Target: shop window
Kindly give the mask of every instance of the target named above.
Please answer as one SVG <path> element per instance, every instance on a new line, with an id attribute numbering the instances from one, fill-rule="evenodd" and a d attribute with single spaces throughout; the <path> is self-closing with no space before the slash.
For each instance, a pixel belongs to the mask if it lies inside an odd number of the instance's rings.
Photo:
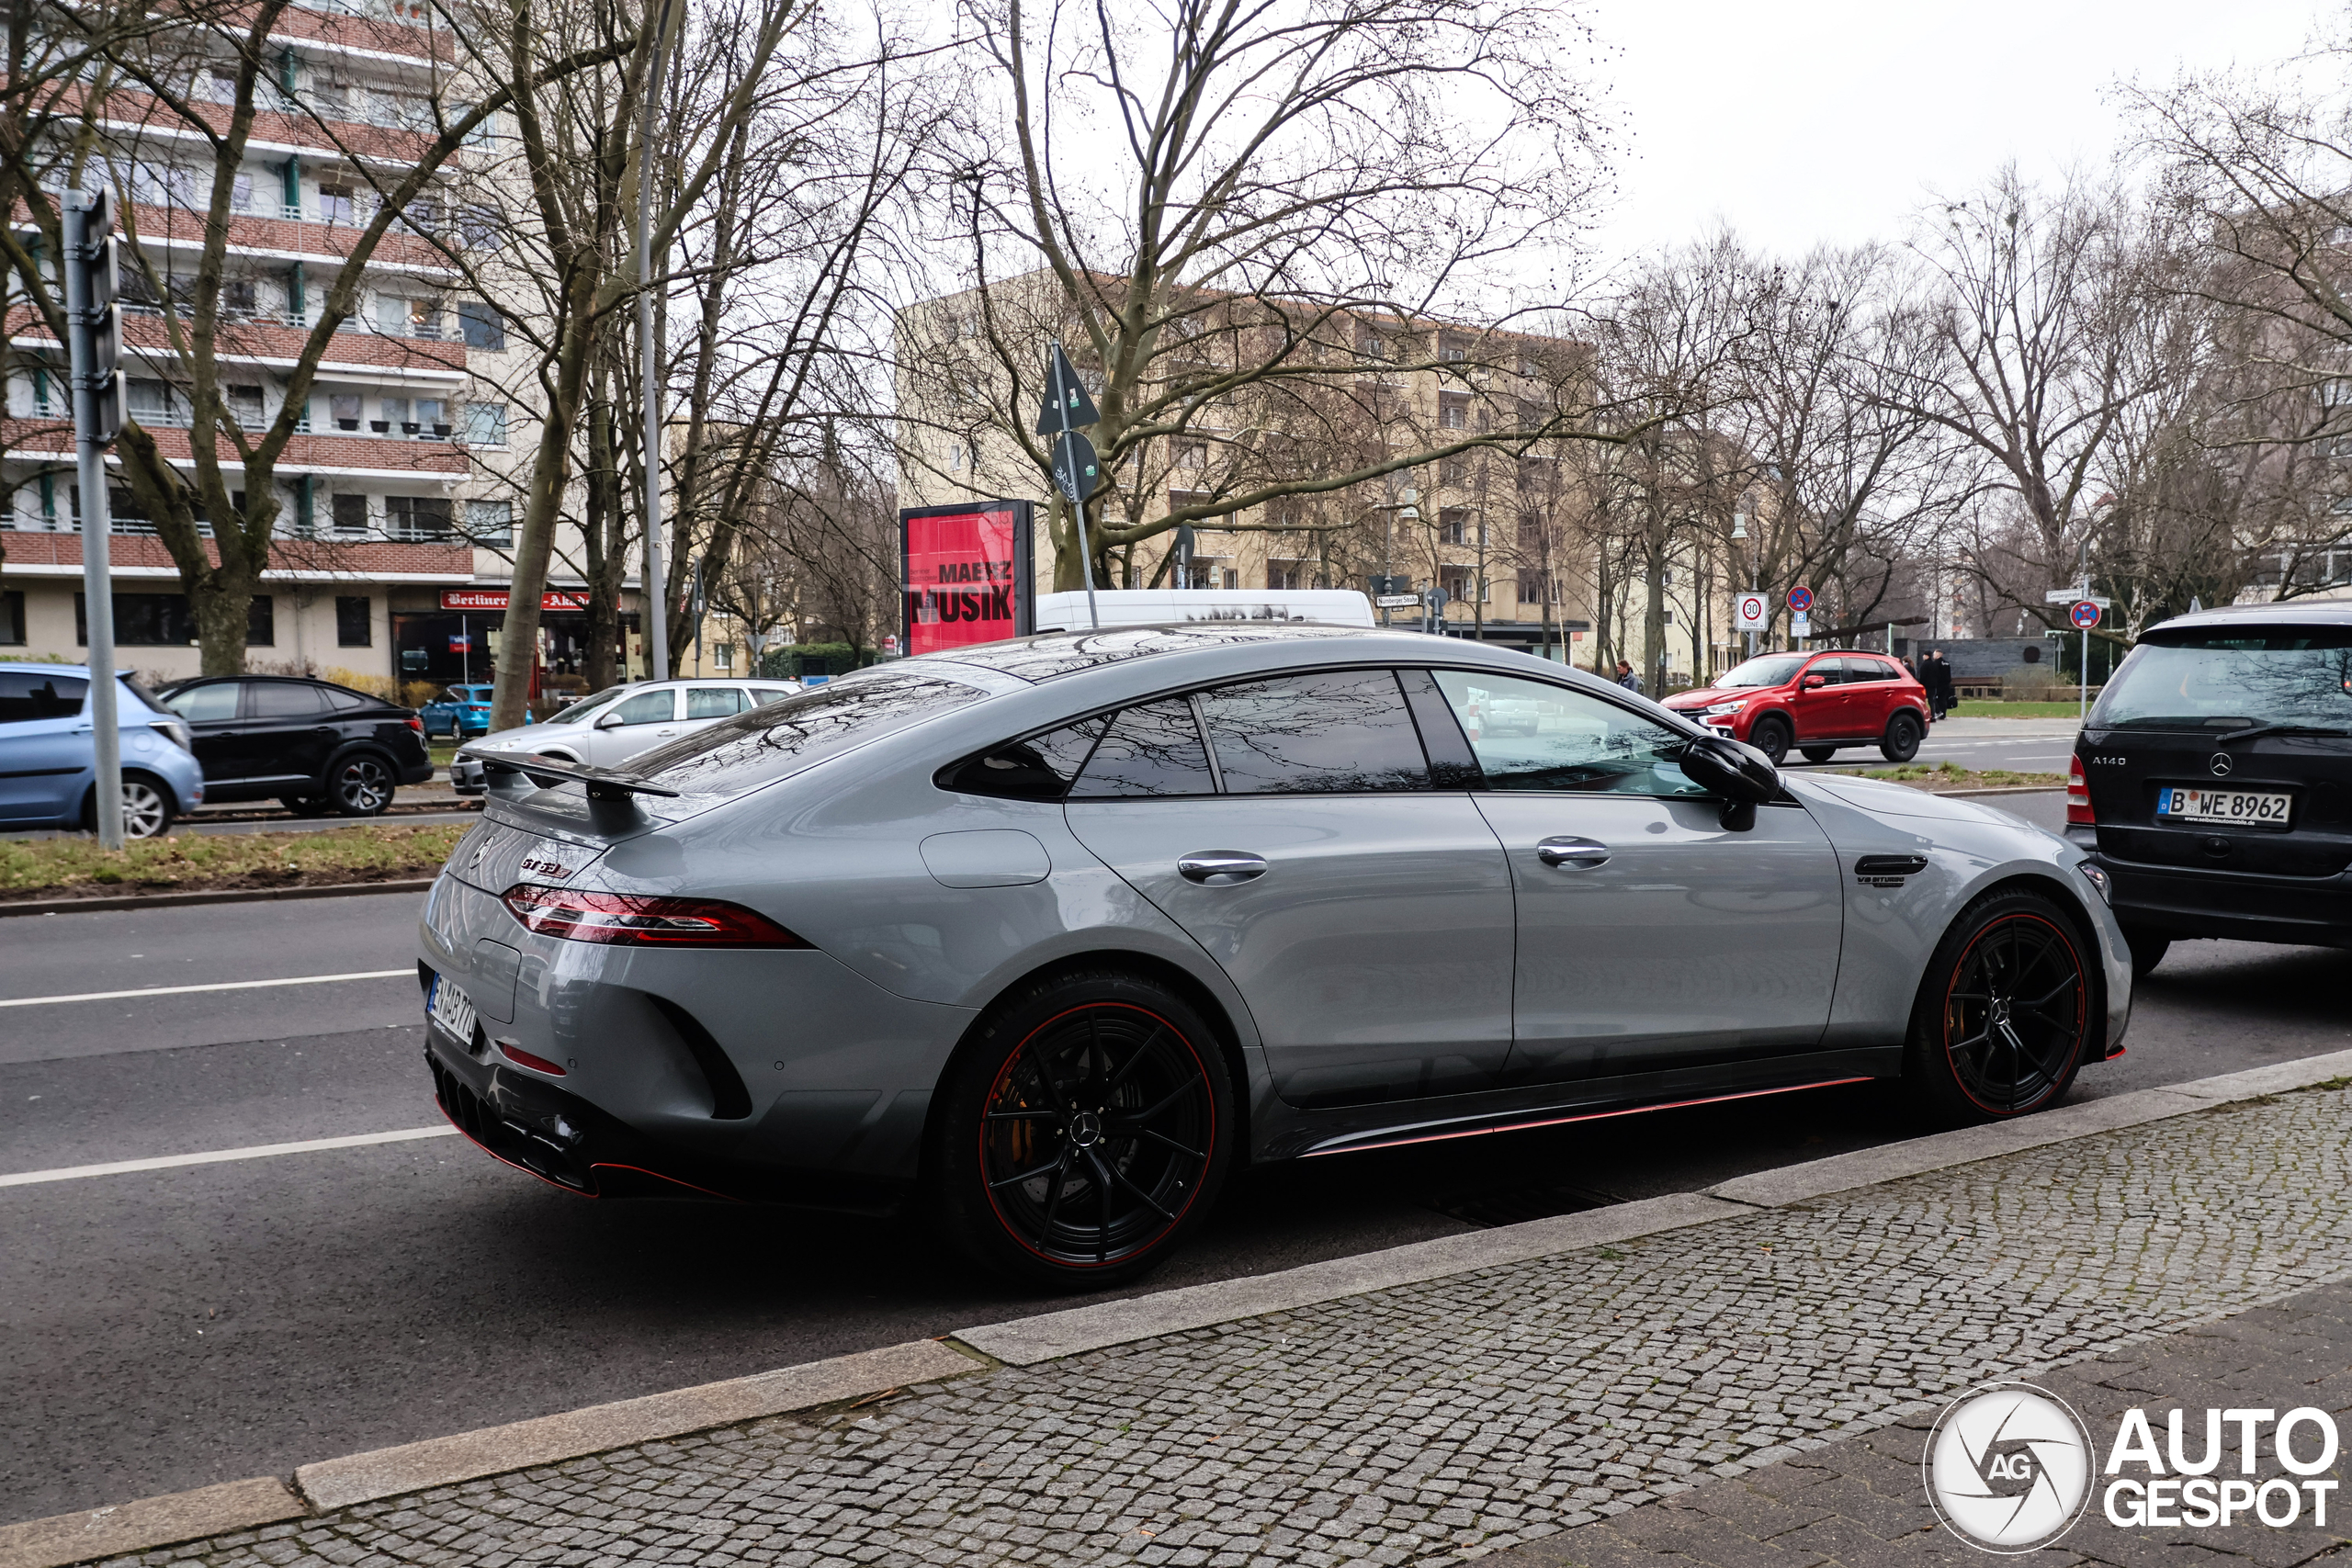
<path id="1" fill-rule="evenodd" d="M 23 646 L 27 644 L 25 596 L 22 591 L 0 592 L 0 646 Z"/>
<path id="2" fill-rule="evenodd" d="M 349 648 L 364 648 L 372 646 L 372 600 L 364 595 L 336 597 L 336 616 L 338 646 Z"/>
<path id="3" fill-rule="evenodd" d="M 184 647 L 197 642 L 198 633 L 185 595 L 174 593 L 118 593 L 113 596 L 116 644 L 120 647 Z M 274 647 L 274 601 L 271 595 L 255 595 L 249 605 L 246 646 Z M 83 593 L 74 594 L 76 643 L 87 645 L 86 603 Z"/>

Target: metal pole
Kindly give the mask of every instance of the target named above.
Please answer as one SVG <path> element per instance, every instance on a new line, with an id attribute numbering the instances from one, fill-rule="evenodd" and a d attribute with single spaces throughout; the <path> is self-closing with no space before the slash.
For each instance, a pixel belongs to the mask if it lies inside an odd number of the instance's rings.
<path id="1" fill-rule="evenodd" d="M 123 848 L 122 792 L 114 666 L 108 509 L 103 448 L 97 437 L 97 389 L 91 383 L 96 355 L 87 275 L 82 254 L 86 243 L 86 210 L 92 197 L 78 187 L 69 193 L 63 215 L 64 265 L 70 330 L 69 354 L 76 437 L 89 683 L 86 708 L 92 732 L 96 768 L 94 787 L 97 832 L 103 848 L 112 851 Z"/>
<path id="2" fill-rule="evenodd" d="M 1097 632 L 1101 629 L 1091 550 L 1086 522 L 1086 503 L 1080 502 L 1073 507 L 1081 550 L 1081 569 L 1086 589 L 1091 628 Z"/>
<path id="3" fill-rule="evenodd" d="M 669 677 L 665 570 L 662 547 L 661 446 L 662 427 L 650 249 L 653 171 L 652 143 L 666 59 L 667 0 L 655 16 L 655 42 L 645 101 L 644 125 L 640 140 L 636 236 L 639 265 L 637 312 L 639 334 L 646 518 L 644 604 L 647 609 L 646 642 L 649 674 L 655 681 Z"/>
<path id="4" fill-rule="evenodd" d="M 2087 664 L 2089 626 L 2082 627 L 2081 650 L 2078 671 L 2078 729 L 2086 723 L 2087 701 Z M 2078 602 L 2089 599 L 2090 588 L 2087 567 L 2087 535 L 2082 545 L 2080 574 L 2081 591 Z"/>

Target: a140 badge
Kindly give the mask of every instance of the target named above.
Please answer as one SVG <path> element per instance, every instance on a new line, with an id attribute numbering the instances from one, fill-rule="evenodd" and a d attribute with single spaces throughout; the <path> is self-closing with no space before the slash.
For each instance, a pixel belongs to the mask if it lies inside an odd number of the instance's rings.
<path id="1" fill-rule="evenodd" d="M 2093 1463 L 2087 1431 L 2069 1405 L 2048 1391 L 2022 1382 L 2000 1382 L 1975 1388 L 1946 1406 L 1929 1434 L 1922 1464 L 1927 1491 L 1942 1524 L 1967 1544 L 1990 1553 L 2019 1555 L 2058 1540 L 2079 1521 L 2090 1497 Z"/>

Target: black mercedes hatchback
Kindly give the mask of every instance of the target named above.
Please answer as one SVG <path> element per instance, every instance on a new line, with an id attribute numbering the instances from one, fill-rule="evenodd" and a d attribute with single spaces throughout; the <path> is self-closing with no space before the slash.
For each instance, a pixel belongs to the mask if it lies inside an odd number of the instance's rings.
<path id="1" fill-rule="evenodd" d="M 2217 608 L 2165 622 L 2149 630 L 2112 676 L 2076 742 L 2068 793 L 2068 833 L 2111 878 L 2110 903 L 2132 944 L 2136 972 L 2146 974 L 2177 939 L 2222 938 L 2352 948 L 2352 602 L 2290 603 Z"/>
<path id="2" fill-rule="evenodd" d="M 187 721 L 193 734 L 193 750 L 205 773 L 207 801 L 224 802 L 275 797 L 297 815 L 374 816 L 388 808 L 397 787 L 428 781 L 434 771 L 416 711 L 331 682 L 299 677 L 245 676 L 193 679 L 164 686 L 158 694 L 160 704 Z"/>

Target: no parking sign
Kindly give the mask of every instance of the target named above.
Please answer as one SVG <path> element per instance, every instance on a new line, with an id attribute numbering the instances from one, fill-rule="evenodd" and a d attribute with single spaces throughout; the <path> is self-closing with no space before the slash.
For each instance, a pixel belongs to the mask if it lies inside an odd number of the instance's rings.
<path id="1" fill-rule="evenodd" d="M 2086 631 L 2096 626 L 2100 621 L 2102 613 L 2099 604 L 2087 600 L 2075 604 L 2070 613 L 2070 622 L 2077 628 Z"/>

